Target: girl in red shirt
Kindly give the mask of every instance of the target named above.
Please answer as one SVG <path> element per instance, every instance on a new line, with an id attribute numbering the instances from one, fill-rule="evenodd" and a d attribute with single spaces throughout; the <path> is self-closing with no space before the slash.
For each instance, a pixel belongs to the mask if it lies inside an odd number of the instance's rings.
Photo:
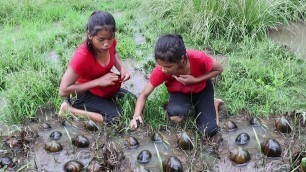
<path id="1" fill-rule="evenodd" d="M 222 101 L 218 98 L 214 103 L 214 90 L 213 85 L 210 79 L 211 78 L 222 73 L 223 69 L 220 63 L 214 60 L 203 52 L 194 50 L 186 50 L 184 43 L 180 35 L 168 34 L 160 37 L 155 46 L 155 59 L 158 64 L 152 72 L 149 81 L 139 96 L 137 101 L 133 118 L 130 123 L 131 128 L 133 129 L 137 128 L 137 119 L 141 124 L 143 121 L 142 114 L 147 98 L 158 85 L 165 83 L 170 96 L 167 108 L 167 113 L 171 121 L 178 123 L 184 119 L 193 105 L 195 107 L 196 117 L 197 131 L 210 137 L 216 134 L 217 130 L 216 108 Z"/>
<path id="2" fill-rule="evenodd" d="M 59 90 L 59 96 L 66 97 L 68 101 L 63 102 L 60 110 L 60 114 L 70 112 L 75 115 L 80 115 L 89 118 L 99 123 L 112 121 L 119 118 L 119 108 L 113 99 L 119 95 L 128 93 L 128 91 L 120 88 L 122 82 L 130 79 L 130 75 L 124 67 L 116 51 L 116 42 L 115 38 L 116 24 L 114 18 L 110 13 L 101 11 L 94 11 L 91 15 L 88 21 L 86 29 L 87 37 L 85 42 L 78 47 L 71 59 L 69 65 L 62 78 Z M 120 73 L 120 76 L 110 71 L 114 65 Z M 68 98 L 70 97 L 74 97 L 74 99 Z"/>

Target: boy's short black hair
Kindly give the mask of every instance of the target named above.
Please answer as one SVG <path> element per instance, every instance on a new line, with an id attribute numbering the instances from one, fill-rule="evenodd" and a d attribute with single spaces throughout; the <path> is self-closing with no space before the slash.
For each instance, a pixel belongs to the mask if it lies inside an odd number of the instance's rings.
<path id="1" fill-rule="evenodd" d="M 186 48 L 184 44 L 183 40 L 181 36 L 177 34 L 167 34 L 163 35 L 158 39 L 156 44 L 154 54 L 155 52 L 155 60 L 160 60 L 164 61 L 171 62 L 179 63 L 182 58 L 182 56 L 185 56 L 186 54 Z"/>

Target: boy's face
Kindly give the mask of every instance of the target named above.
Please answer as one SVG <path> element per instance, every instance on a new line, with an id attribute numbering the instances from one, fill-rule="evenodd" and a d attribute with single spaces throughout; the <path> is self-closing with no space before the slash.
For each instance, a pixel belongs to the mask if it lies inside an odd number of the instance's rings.
<path id="1" fill-rule="evenodd" d="M 93 46 L 96 50 L 100 52 L 107 51 L 108 51 L 110 47 L 113 43 L 115 36 L 114 38 L 114 34 L 109 31 L 105 30 L 100 30 L 102 31 L 99 31 L 96 35 L 88 37 L 92 39 Z"/>
<path id="2" fill-rule="evenodd" d="M 161 66 L 163 72 L 169 75 L 174 75 L 178 73 L 180 66 L 178 63 L 173 62 L 169 62 L 157 59 L 159 60 L 155 61 L 157 62 L 157 64 Z"/>

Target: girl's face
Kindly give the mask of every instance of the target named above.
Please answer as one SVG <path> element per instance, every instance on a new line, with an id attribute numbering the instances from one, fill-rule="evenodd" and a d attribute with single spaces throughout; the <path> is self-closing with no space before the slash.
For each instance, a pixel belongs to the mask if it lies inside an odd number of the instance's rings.
<path id="1" fill-rule="evenodd" d="M 169 62 L 157 59 L 157 64 L 161 66 L 163 72 L 169 75 L 174 75 L 178 74 L 179 70 L 181 66 L 177 63 L 173 62 Z"/>
<path id="2" fill-rule="evenodd" d="M 94 49 L 99 52 L 108 51 L 110 47 L 113 43 L 115 37 L 114 34 L 109 31 L 105 30 L 102 30 L 97 33 L 97 34 L 93 36 L 89 36 L 89 38 L 91 38 L 93 45 Z"/>

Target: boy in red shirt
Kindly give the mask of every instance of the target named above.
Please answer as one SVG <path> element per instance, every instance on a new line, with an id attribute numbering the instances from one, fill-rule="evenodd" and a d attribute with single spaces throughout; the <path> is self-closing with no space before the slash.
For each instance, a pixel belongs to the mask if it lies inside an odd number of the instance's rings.
<path id="1" fill-rule="evenodd" d="M 59 96 L 66 97 L 68 101 L 63 102 L 61 106 L 60 114 L 64 113 L 68 111 L 75 115 L 79 115 L 87 117 L 98 123 L 106 122 L 110 122 L 119 118 L 120 109 L 116 103 L 114 98 L 120 93 L 126 94 L 128 91 L 120 88 L 122 82 L 130 79 L 130 75 L 124 67 L 116 51 L 116 43 L 115 36 L 116 26 L 114 18 L 110 13 L 101 11 L 95 11 L 89 18 L 86 30 L 87 38 L 85 42 L 78 47 L 70 61 L 69 66 L 63 75 L 59 90 Z M 110 71 L 114 65 L 120 73 L 120 76 Z M 68 97 L 72 95 L 77 99 L 74 102 Z"/>
<path id="2" fill-rule="evenodd" d="M 147 98 L 155 88 L 164 82 L 170 95 L 170 96 L 167 108 L 167 113 L 171 121 L 178 123 L 184 119 L 193 105 L 195 106 L 197 128 L 199 133 L 205 134 L 206 136 L 211 137 L 215 135 L 217 131 L 217 126 L 216 111 L 214 101 L 214 90 L 213 85 L 210 79 L 211 78 L 222 73 L 223 72 L 223 68 L 220 63 L 214 60 L 203 52 L 194 50 L 186 50 L 184 43 L 180 35 L 168 34 L 160 37 L 157 42 L 155 48 L 155 59 L 158 64 L 152 72 L 148 83 L 138 98 L 137 101 L 133 118 L 131 121 L 130 125 L 132 129 L 137 128 L 137 120 L 143 123 L 142 114 Z M 216 106 L 223 101 L 217 99 Z"/>

